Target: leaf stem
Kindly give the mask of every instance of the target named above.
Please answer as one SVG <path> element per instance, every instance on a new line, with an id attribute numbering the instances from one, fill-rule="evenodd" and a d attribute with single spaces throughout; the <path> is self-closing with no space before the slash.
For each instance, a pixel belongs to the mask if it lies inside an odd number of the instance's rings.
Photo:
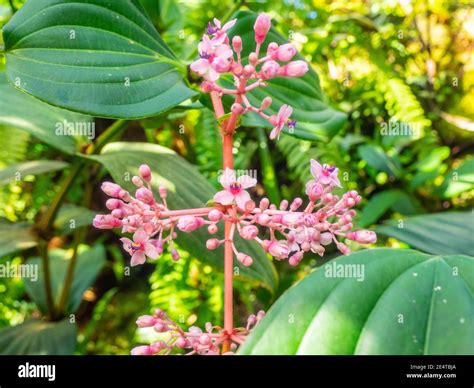
<path id="1" fill-rule="evenodd" d="M 46 241 L 43 240 L 39 242 L 39 252 L 41 257 L 43 269 L 44 277 L 44 283 L 46 298 L 46 302 L 49 316 L 52 321 L 56 318 L 56 311 L 53 298 L 51 283 L 51 278 L 49 265 L 48 248 Z"/>

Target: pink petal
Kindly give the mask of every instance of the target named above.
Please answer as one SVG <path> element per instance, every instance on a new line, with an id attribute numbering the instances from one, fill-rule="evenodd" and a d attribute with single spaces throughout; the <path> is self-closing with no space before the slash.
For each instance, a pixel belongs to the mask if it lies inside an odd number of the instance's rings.
<path id="1" fill-rule="evenodd" d="M 272 139 L 272 140 L 278 137 L 280 133 L 281 129 L 281 126 L 279 126 L 275 127 L 271 132 L 270 135 L 270 139 Z"/>
<path id="2" fill-rule="evenodd" d="M 257 180 L 247 175 L 242 175 L 244 176 L 240 176 L 237 180 L 238 183 L 240 183 L 242 189 L 245 189 L 256 186 L 257 182 Z"/>
<path id="3" fill-rule="evenodd" d="M 226 39 L 227 37 L 228 36 L 224 33 L 218 33 L 215 37 L 210 40 L 211 44 L 214 46 L 222 45 Z"/>
<path id="4" fill-rule="evenodd" d="M 144 247 L 146 256 L 150 257 L 152 259 L 156 259 L 159 255 L 159 254 L 154 245 L 150 243 L 146 243 Z"/>
<path id="5" fill-rule="evenodd" d="M 311 169 L 310 167 L 311 173 L 316 180 L 318 180 L 319 179 L 323 169 L 322 170 L 322 166 L 320 163 L 313 159 L 311 159 Z"/>
<path id="6" fill-rule="evenodd" d="M 231 185 L 236 182 L 235 172 L 232 169 L 226 168 L 223 174 L 220 176 L 219 181 L 224 188 L 229 188 L 230 186 Z"/>
<path id="7" fill-rule="evenodd" d="M 223 205 L 229 205 L 233 203 L 234 199 L 234 195 L 228 191 L 227 190 L 224 190 L 220 191 L 214 195 L 214 200 L 219 203 Z"/>
<path id="8" fill-rule="evenodd" d="M 219 19 L 215 18 L 213 18 L 214 25 L 219 29 L 221 29 L 221 21 Z"/>
<path id="9" fill-rule="evenodd" d="M 246 191 L 243 190 L 235 196 L 235 200 L 237 204 L 237 206 L 243 209 L 245 208 L 246 201 L 247 202 L 251 200 L 250 194 Z"/>
<path id="10" fill-rule="evenodd" d="M 225 24 L 222 28 L 223 31 L 226 31 L 233 27 L 236 24 L 237 20 L 238 19 L 234 19 L 230 21 Z"/>
<path id="11" fill-rule="evenodd" d="M 220 76 L 220 74 L 211 67 L 209 67 L 207 75 L 207 79 L 210 81 L 214 82 L 218 80 Z"/>
<path id="12" fill-rule="evenodd" d="M 201 75 L 205 75 L 208 70 L 210 66 L 210 64 L 208 60 L 206 59 L 199 59 L 197 60 L 191 64 L 191 70 Z"/>
<path id="13" fill-rule="evenodd" d="M 223 44 L 218 46 L 217 46 L 215 51 L 215 55 L 221 58 L 226 59 L 232 57 L 233 53 L 229 46 Z"/>
<path id="14" fill-rule="evenodd" d="M 133 236 L 133 239 L 135 243 L 141 244 L 145 243 L 148 239 L 148 236 L 146 232 L 142 229 L 140 229 L 135 232 Z"/>
<path id="15" fill-rule="evenodd" d="M 146 260 L 145 254 L 141 251 L 136 251 L 138 252 L 134 253 L 131 259 L 131 266 L 134 266 L 144 264 Z"/>
<path id="16" fill-rule="evenodd" d="M 128 252 L 130 254 L 132 254 L 132 252 L 130 248 L 130 246 L 132 243 L 132 241 L 130 239 L 126 238 L 120 238 L 120 240 L 123 244 L 123 246 L 124 250 Z"/>

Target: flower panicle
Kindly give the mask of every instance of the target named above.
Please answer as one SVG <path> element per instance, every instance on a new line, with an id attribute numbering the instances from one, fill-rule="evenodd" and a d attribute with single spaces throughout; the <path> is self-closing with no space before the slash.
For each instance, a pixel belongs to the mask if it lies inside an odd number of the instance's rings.
<path id="1" fill-rule="evenodd" d="M 236 116 L 242 115 L 248 112 L 254 112 L 261 116 L 273 126 L 270 136 L 271 139 L 278 138 L 285 125 L 289 128 L 296 127 L 296 120 L 290 118 L 293 111 L 291 107 L 287 105 L 281 106 L 277 114 L 268 115 L 264 112 L 272 105 L 272 97 L 266 97 L 259 106 L 252 105 L 246 95 L 250 91 L 261 86 L 266 86 L 268 80 L 278 77 L 302 77 L 309 69 L 308 64 L 302 60 L 293 60 L 297 52 L 296 48 L 290 43 L 280 45 L 275 42 L 269 43 L 266 52 L 262 54 L 262 46 L 271 27 L 270 17 L 262 12 L 257 18 L 254 25 L 255 48 L 246 59 L 242 58 L 244 44 L 250 44 L 250 42 L 243 42 L 240 36 L 235 34 L 231 41 L 226 33 L 237 23 L 236 18 L 223 25 L 216 19 L 209 23 L 201 41 L 198 46 L 199 58 L 190 65 L 190 69 L 204 79 L 200 86 L 205 93 L 215 92 L 221 95 L 235 95 L 235 102 L 231 108 L 231 112 Z M 226 88 L 219 85 L 218 80 L 224 73 L 232 76 L 235 88 Z"/>

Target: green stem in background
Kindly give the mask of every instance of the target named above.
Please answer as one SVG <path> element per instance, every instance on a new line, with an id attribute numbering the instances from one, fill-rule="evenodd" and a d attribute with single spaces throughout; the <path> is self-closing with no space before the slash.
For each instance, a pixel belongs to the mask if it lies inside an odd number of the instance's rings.
<path id="1" fill-rule="evenodd" d="M 86 153 L 89 155 L 91 154 L 95 154 L 99 153 L 104 146 L 118 134 L 128 125 L 128 121 L 122 120 L 117 120 L 104 131 L 88 149 Z"/>
<path id="2" fill-rule="evenodd" d="M 15 7 L 14 3 L 14 0 L 9 0 L 9 4 L 13 14 L 14 13 L 17 11 L 16 5 Z"/>
<path id="3" fill-rule="evenodd" d="M 41 240 L 38 246 L 39 251 L 42 262 L 44 277 L 44 283 L 46 298 L 46 300 L 49 316 L 52 321 L 56 318 L 56 311 L 54 303 L 52 290 L 51 283 L 51 278 L 50 273 L 48 252 L 47 241 Z"/>
<path id="4" fill-rule="evenodd" d="M 271 202 L 276 204 L 281 201 L 281 197 L 279 189 L 275 170 L 271 155 L 269 151 L 269 147 L 267 139 L 265 132 L 263 128 L 256 128 L 258 140 L 258 147 L 261 164 L 262 174 L 262 178 L 266 191 Z"/>

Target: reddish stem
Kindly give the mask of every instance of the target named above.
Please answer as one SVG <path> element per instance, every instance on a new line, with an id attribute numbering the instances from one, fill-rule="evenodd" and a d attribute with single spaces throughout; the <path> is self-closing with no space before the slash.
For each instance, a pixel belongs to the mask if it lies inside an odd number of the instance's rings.
<path id="1" fill-rule="evenodd" d="M 233 331 L 233 255 L 232 244 L 230 237 L 232 222 L 226 219 L 225 224 L 224 262 L 224 330 L 230 335 Z M 233 144 L 233 134 L 235 126 L 235 118 L 231 117 L 230 121 L 221 123 L 221 129 L 223 145 L 223 168 L 233 169 L 233 156 L 232 152 Z M 218 120 L 225 114 L 220 96 L 215 92 L 211 92 L 211 96 L 216 116 Z M 229 339 L 224 341 L 222 351 L 224 353 L 230 350 L 231 341 Z"/>

